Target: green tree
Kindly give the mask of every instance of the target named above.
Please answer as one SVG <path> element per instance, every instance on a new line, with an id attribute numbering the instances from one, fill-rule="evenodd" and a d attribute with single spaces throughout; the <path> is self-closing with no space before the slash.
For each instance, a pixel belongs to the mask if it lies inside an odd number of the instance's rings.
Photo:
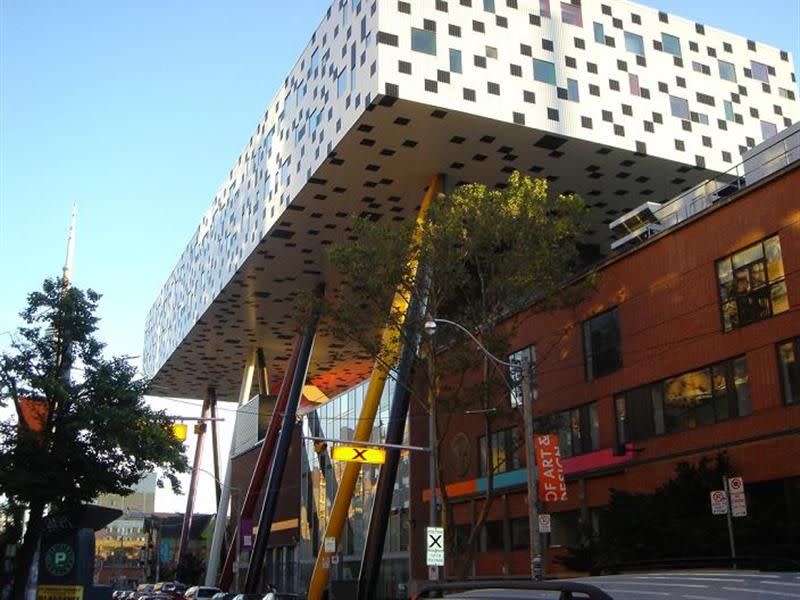
<path id="1" fill-rule="evenodd" d="M 612 489 L 609 503 L 600 518 L 600 535 L 595 541 L 587 539 L 581 547 L 571 549 L 563 563 L 576 570 L 598 570 L 620 564 L 672 559 L 726 556 L 728 545 L 726 519 L 712 516 L 709 504 L 709 492 L 722 488 L 722 478 L 733 474 L 727 454 L 722 453 L 713 458 L 704 456 L 695 463 L 681 462 L 677 464 L 674 477 L 660 486 L 652 494 L 634 493 Z"/>
<path id="2" fill-rule="evenodd" d="M 394 354 L 381 346 L 375 332 L 385 325 L 397 344 L 417 340 L 426 319 L 401 325 L 402 315 L 393 313 L 386 319 L 391 293 L 397 288 L 407 297 L 424 296 L 429 314 L 454 321 L 466 327 L 491 353 L 505 359 L 524 310 L 537 310 L 568 305 L 582 297 L 582 286 L 562 287 L 580 266 L 579 244 L 586 227 L 586 207 L 577 195 L 549 195 L 546 180 L 533 180 L 515 171 L 501 190 L 478 184 L 465 185 L 433 200 L 418 238 L 413 237 L 413 225 L 394 225 L 355 218 L 351 242 L 333 247 L 329 258 L 342 276 L 342 284 L 329 292 L 326 308 L 337 336 L 357 341 L 369 356 L 391 364 Z M 460 562 L 463 574 L 469 572 L 481 530 L 494 500 L 494 473 L 504 465 L 494 459 L 490 433 L 500 424 L 521 423 L 521 410 L 508 402 L 512 382 L 507 371 L 489 360 L 456 329 L 443 327 L 424 343 L 424 367 L 416 371 L 427 379 L 425 396 L 412 396 L 434 415 L 437 450 L 466 410 L 477 409 L 483 414 L 487 442 L 484 460 L 488 482 L 487 497 L 467 539 Z M 448 546 L 455 551 L 450 506 L 446 491 L 443 452 L 435 452 L 437 485 L 442 492 Z M 481 368 L 477 381 L 469 375 L 477 365 Z M 414 270 L 414 259 L 419 259 L 419 273 Z"/>
<path id="3" fill-rule="evenodd" d="M 105 493 L 128 494 L 143 475 L 159 468 L 178 490 L 177 474 L 188 469 L 183 445 L 171 435 L 171 419 L 162 412 L 150 409 L 142 399 L 147 385 L 125 358 L 103 358 L 103 345 L 95 336 L 98 320 L 95 314 L 100 296 L 91 289 L 85 292 L 70 286 L 63 280 L 44 281 L 42 290 L 29 294 L 27 306 L 20 314 L 25 324 L 13 339 L 10 352 L 0 354 L 0 403 L 14 405 L 15 415 L 0 422 L 0 491 L 10 503 L 30 511 L 15 574 L 15 598 L 21 598 L 34 551 L 42 530 L 45 510 L 70 510 Z"/>

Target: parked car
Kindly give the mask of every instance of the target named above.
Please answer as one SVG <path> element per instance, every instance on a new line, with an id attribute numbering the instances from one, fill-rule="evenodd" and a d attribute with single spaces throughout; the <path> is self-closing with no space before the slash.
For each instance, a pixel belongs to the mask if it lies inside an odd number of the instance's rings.
<path id="1" fill-rule="evenodd" d="M 593 585 L 575 582 L 554 580 L 550 581 L 533 581 L 513 580 L 511 581 L 478 581 L 433 583 L 425 585 L 420 589 L 414 599 L 419 600 L 430 598 L 441 598 L 444 592 L 446 598 L 453 600 L 496 600 L 500 598 L 511 600 L 551 600 L 555 597 L 560 598 L 572 598 L 583 600 L 613 600 L 611 596 Z"/>
<path id="2" fill-rule="evenodd" d="M 179 582 L 174 582 L 166 581 L 164 582 L 159 582 L 155 584 L 153 591 L 168 595 L 176 599 L 182 599 L 187 589 L 186 585 Z"/>
<path id="3" fill-rule="evenodd" d="M 237 594 L 228 592 L 218 592 L 212 596 L 212 600 L 233 600 Z"/>
<path id="4" fill-rule="evenodd" d="M 211 599 L 216 593 L 222 592 L 218 587 L 199 586 L 193 586 L 188 588 L 184 594 L 184 599 L 186 600 Z"/>
<path id="5" fill-rule="evenodd" d="M 252 593 L 240 593 L 236 594 L 233 600 L 262 600 L 264 594 Z"/>

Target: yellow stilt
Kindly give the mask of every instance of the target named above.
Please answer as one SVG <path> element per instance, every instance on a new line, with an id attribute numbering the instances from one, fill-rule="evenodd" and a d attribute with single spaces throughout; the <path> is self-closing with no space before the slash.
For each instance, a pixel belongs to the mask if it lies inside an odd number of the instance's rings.
<path id="1" fill-rule="evenodd" d="M 324 539 L 331 537 L 339 541 L 359 475 L 361 467 L 361 463 L 347 463 L 343 473 L 318 554 L 308 590 L 307 600 L 322 600 L 330 575 L 330 553 L 324 551 Z M 394 332 L 387 327 L 382 333 L 381 348 L 389 350 L 386 362 L 375 362 L 354 435 L 354 442 L 369 441 L 389 370 L 385 365 L 393 365 L 400 352 L 396 345 Z M 414 242 L 419 241 L 422 226 L 431 202 L 439 188 L 439 175 L 432 177 L 421 204 L 414 233 Z M 401 290 L 397 290 L 394 296 L 391 309 L 393 315 L 397 315 L 402 323 L 408 303 Z M 412 259 L 412 277 L 417 268 L 416 259 Z"/>

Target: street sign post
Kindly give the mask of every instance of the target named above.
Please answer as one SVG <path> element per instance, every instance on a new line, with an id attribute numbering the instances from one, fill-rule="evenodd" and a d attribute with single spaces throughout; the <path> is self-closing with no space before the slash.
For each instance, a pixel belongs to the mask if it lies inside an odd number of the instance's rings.
<path id="1" fill-rule="evenodd" d="M 723 490 L 715 490 L 710 493 L 712 515 L 728 514 L 728 502 L 727 493 Z"/>
<path id="2" fill-rule="evenodd" d="M 385 464 L 386 452 L 383 448 L 373 448 L 361 446 L 335 446 L 332 450 L 332 459 L 337 461 L 362 463 L 367 464 Z"/>
<path id="3" fill-rule="evenodd" d="M 427 565 L 430 567 L 437 567 L 444 566 L 445 555 L 444 544 L 444 528 L 440 527 L 426 527 L 426 545 Z"/>

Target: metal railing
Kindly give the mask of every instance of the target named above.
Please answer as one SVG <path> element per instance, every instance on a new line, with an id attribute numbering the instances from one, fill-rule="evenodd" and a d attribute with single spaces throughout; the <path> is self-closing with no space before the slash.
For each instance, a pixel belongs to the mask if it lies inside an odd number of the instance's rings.
<path id="1" fill-rule="evenodd" d="M 667 213 L 660 221 L 666 227 L 671 227 L 706 209 L 723 198 L 732 195 L 789 165 L 800 160 L 800 128 L 786 136 L 745 157 L 743 161 L 712 179 L 706 180 L 664 203 L 657 211 L 659 215 Z M 675 207 L 671 213 L 671 207 Z"/>

